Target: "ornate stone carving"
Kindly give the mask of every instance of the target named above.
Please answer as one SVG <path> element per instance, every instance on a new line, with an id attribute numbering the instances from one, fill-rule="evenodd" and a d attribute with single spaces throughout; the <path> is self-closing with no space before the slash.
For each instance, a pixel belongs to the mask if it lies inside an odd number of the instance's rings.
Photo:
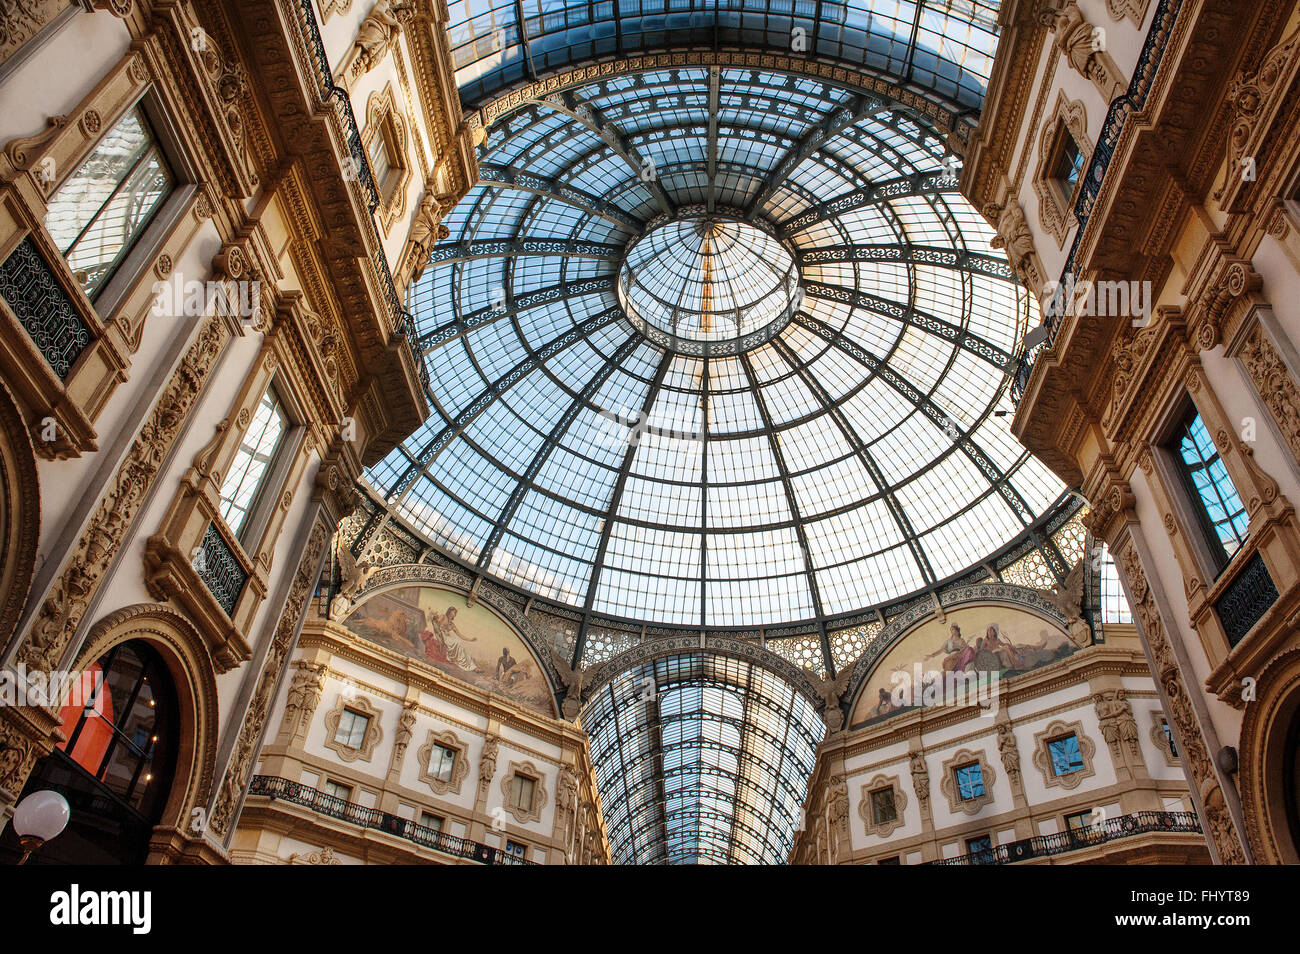
<path id="1" fill-rule="evenodd" d="M 1144 22 L 1147 8 L 1151 0 L 1105 0 L 1107 11 L 1111 18 L 1118 21 L 1127 17 L 1139 26 Z"/>
<path id="2" fill-rule="evenodd" d="M 577 668 L 569 666 L 568 662 L 552 647 L 550 652 L 553 663 L 562 683 L 566 688 L 566 693 L 562 706 L 562 715 L 566 720 L 575 720 L 580 712 L 582 691 L 585 673 L 585 669 L 580 664 Z"/>
<path id="3" fill-rule="evenodd" d="M 1042 126 L 1038 136 L 1038 151 L 1039 159 L 1033 179 L 1034 188 L 1039 200 L 1039 219 L 1044 228 L 1056 239 L 1058 246 L 1063 247 L 1066 236 L 1075 223 L 1071 212 L 1072 208 L 1062 195 L 1053 178 L 1055 171 L 1051 167 L 1055 153 L 1055 147 L 1060 128 L 1064 126 L 1083 154 L 1083 167 L 1087 168 L 1094 147 L 1087 135 L 1086 110 L 1081 100 L 1069 100 L 1063 92 L 1059 92 L 1055 109 Z"/>
<path id="4" fill-rule="evenodd" d="M 469 767 L 465 744 L 452 730 L 436 731 L 430 730 L 425 743 L 416 751 L 420 769 L 419 777 L 421 781 L 429 785 L 430 789 L 437 794 L 460 794 L 463 779 L 468 775 Z M 429 771 L 435 744 L 455 751 L 451 773 L 448 778 L 441 778 Z M 479 766 L 482 772 L 482 761 Z"/>
<path id="5" fill-rule="evenodd" d="M 1013 728 L 1009 723 L 999 723 L 997 727 L 999 755 L 1009 780 L 1014 787 L 1020 787 L 1020 755 Z"/>
<path id="6" fill-rule="evenodd" d="M 1132 606 L 1155 663 L 1155 674 L 1165 694 L 1167 709 L 1174 721 L 1182 748 L 1202 797 L 1202 807 L 1221 860 L 1227 863 L 1245 863 L 1244 853 L 1236 836 L 1231 817 L 1218 789 L 1218 783 L 1192 703 L 1186 691 L 1136 550 L 1131 543 L 1124 551 L 1121 561 L 1133 598 Z M 1211 801 L 1205 797 L 1212 792 L 1219 797 Z"/>
<path id="7" fill-rule="evenodd" d="M 1074 0 L 1069 0 L 1058 9 L 1047 7 L 1040 14 L 1042 21 L 1053 31 L 1057 48 L 1074 70 L 1094 84 L 1108 103 L 1122 92 L 1124 87 L 1110 58 L 1105 52 L 1103 35 L 1084 15 Z"/>
<path id="8" fill-rule="evenodd" d="M 4 62 L 57 17 L 69 5 L 68 0 L 3 0 L 0 4 L 0 63 Z"/>
<path id="9" fill-rule="evenodd" d="M 1094 708 L 1097 714 L 1102 735 L 1109 745 L 1116 765 L 1121 765 L 1125 763 L 1124 751 L 1126 747 L 1138 764 L 1142 761 L 1138 728 L 1124 689 L 1116 688 L 1093 694 Z"/>
<path id="10" fill-rule="evenodd" d="M 354 57 L 350 73 L 352 79 L 362 76 L 374 68 L 388 53 L 396 43 L 403 27 L 403 21 L 409 19 L 413 11 L 408 5 L 393 3 L 389 0 L 378 0 L 361 25 L 353 45 Z"/>
<path id="11" fill-rule="evenodd" d="M 404 706 L 399 718 L 394 738 L 394 747 L 390 762 L 390 773 L 399 771 L 404 758 L 405 752 L 412 736 L 417 719 L 418 701 L 410 700 Z"/>
<path id="12" fill-rule="evenodd" d="M 1208 284 L 1198 298 L 1200 321 L 1196 324 L 1195 341 L 1200 351 L 1210 350 L 1219 345 L 1223 339 L 1225 325 L 1229 322 L 1233 308 L 1237 301 L 1262 289 L 1262 278 L 1247 260 L 1227 260 L 1217 280 Z"/>
<path id="13" fill-rule="evenodd" d="M 441 220 L 447 208 L 445 204 L 451 200 L 451 196 L 434 194 L 431 189 L 427 189 L 408 234 L 410 282 L 418 281 L 425 269 L 431 251 L 436 243 L 448 237 L 450 233 L 447 227 L 441 224 Z"/>
<path id="14" fill-rule="evenodd" d="M 493 734 L 489 734 L 485 738 L 480 757 L 478 780 L 479 789 L 478 796 L 480 800 L 485 797 L 492 780 L 495 776 L 499 745 L 499 738 Z"/>
<path id="15" fill-rule="evenodd" d="M 840 855 L 847 853 L 850 848 L 850 835 L 848 821 L 850 802 L 846 778 L 842 775 L 835 775 L 828 780 L 826 791 L 826 816 L 829 829 L 837 844 L 837 850 Z M 905 795 L 899 802 L 896 794 L 896 808 L 901 817 L 902 807 L 906 805 Z"/>
<path id="16" fill-rule="evenodd" d="M 1177 766 L 1182 763 L 1175 753 L 1173 742 L 1166 730 L 1167 722 L 1161 709 L 1151 710 L 1152 724 L 1149 734 L 1151 741 L 1162 754 L 1169 766 Z"/>
<path id="17" fill-rule="evenodd" d="M 46 597 L 17 656 L 31 670 L 47 671 L 56 667 L 81 623 L 85 611 L 143 501 L 147 489 L 154 480 L 227 339 L 228 332 L 223 321 L 215 315 L 206 320 L 136 437 L 99 505 Z"/>
<path id="18" fill-rule="evenodd" d="M 1069 622 L 1069 638 L 1076 647 L 1082 648 L 1092 643 L 1092 632 L 1088 622 L 1082 618 L 1082 606 L 1087 565 L 1086 554 L 1075 565 L 1063 583 L 1054 584 L 1048 596 Z"/>
<path id="19" fill-rule="evenodd" d="M 338 865 L 342 863 L 335 854 L 332 846 L 326 846 L 318 851 L 307 853 L 290 853 L 288 860 L 288 864 L 329 865 Z"/>
<path id="20" fill-rule="evenodd" d="M 320 558 L 329 535 L 324 524 L 318 521 L 313 528 L 303 556 L 296 571 L 255 691 L 241 726 L 234 750 L 219 788 L 210 816 L 210 827 L 215 834 L 223 837 L 230 830 L 245 790 L 264 722 L 290 648 L 296 639 L 304 607 L 317 578 Z"/>
<path id="21" fill-rule="evenodd" d="M 1263 327 L 1256 323 L 1237 354 L 1258 394 L 1269 411 L 1294 457 L 1300 462 L 1300 390 Z"/>
<path id="22" fill-rule="evenodd" d="M 1253 167 L 1259 158 L 1251 153 L 1256 143 L 1260 120 L 1267 111 L 1268 104 L 1280 91 L 1280 81 L 1289 70 L 1300 48 L 1300 30 L 1293 32 L 1267 54 L 1254 72 L 1243 70 L 1237 74 L 1228 89 L 1225 100 L 1231 110 L 1230 129 L 1227 139 L 1227 160 L 1224 181 L 1214 195 L 1215 200 L 1222 200 L 1235 194 L 1241 185 L 1256 178 L 1244 176 L 1244 160 Z"/>
<path id="23" fill-rule="evenodd" d="M 983 209 L 983 214 L 995 223 L 997 234 L 990 243 L 993 248 L 1005 249 L 1008 261 L 1016 275 L 1028 289 L 1037 290 L 1044 287 L 1044 276 L 1039 263 L 1032 233 L 1019 202 L 1012 196 L 1003 204 L 990 204 Z"/>
<path id="24" fill-rule="evenodd" d="M 930 793 L 929 776 L 924 755 L 920 751 L 911 753 L 910 760 L 910 771 L 913 785 L 913 789 L 918 801 L 918 805 L 924 817 L 928 817 Z"/>
<path id="25" fill-rule="evenodd" d="M 830 735 L 843 731 L 844 723 L 844 715 L 841 705 L 841 699 L 845 694 L 854 671 L 855 666 L 851 665 L 841 670 L 833 679 L 822 679 L 814 672 L 806 670 L 824 704 L 823 717 Z"/>
<path id="26" fill-rule="evenodd" d="M 326 666 L 299 662 L 291 681 L 287 696 L 282 726 L 283 731 L 291 737 L 307 727 L 322 697 L 326 680 Z"/>

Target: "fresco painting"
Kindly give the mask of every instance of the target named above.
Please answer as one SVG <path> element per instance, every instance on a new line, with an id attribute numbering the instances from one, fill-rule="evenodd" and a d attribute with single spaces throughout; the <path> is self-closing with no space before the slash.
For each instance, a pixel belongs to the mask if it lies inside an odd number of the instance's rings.
<path id="1" fill-rule="evenodd" d="M 446 673 L 482 689 L 502 694 L 529 708 L 551 717 L 555 714 L 549 687 L 540 665 L 520 636 L 493 612 L 481 604 L 465 607 L 465 596 L 439 587 L 411 586 L 383 592 L 366 600 L 349 615 L 343 624 L 357 636 L 429 664 Z"/>
<path id="2" fill-rule="evenodd" d="M 953 677 L 973 679 L 982 687 L 1056 662 L 1079 650 L 1059 627 L 1036 615 L 1004 605 L 980 605 L 948 611 L 945 620 L 930 619 L 903 637 L 877 664 L 856 702 L 851 721 L 854 726 L 883 719 L 916 706 L 899 704 L 899 685 L 914 683 L 914 673 L 932 674 L 951 684 Z"/>

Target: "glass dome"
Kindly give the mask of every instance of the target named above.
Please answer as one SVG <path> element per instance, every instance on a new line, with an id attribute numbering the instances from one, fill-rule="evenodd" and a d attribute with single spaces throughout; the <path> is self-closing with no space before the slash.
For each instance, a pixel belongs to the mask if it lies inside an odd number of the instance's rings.
<path id="1" fill-rule="evenodd" d="M 482 113 L 491 122 L 479 156 L 481 181 L 443 221 L 450 231 L 407 296 L 431 377 L 431 419 L 367 475 L 373 491 L 403 523 L 473 571 L 588 614 L 683 627 L 765 628 L 827 621 L 939 587 L 1038 531 L 1065 488 L 1011 436 L 1007 383 L 1024 330 L 1038 322 L 1036 304 L 990 244 L 994 233 L 956 190 L 957 164 L 948 147 L 968 89 L 983 89 L 970 67 L 994 45 L 991 33 L 973 47 L 939 44 L 952 58 L 936 73 L 963 77 L 940 106 L 895 88 L 751 65 L 655 60 L 566 74 L 563 81 L 520 88 Z"/>

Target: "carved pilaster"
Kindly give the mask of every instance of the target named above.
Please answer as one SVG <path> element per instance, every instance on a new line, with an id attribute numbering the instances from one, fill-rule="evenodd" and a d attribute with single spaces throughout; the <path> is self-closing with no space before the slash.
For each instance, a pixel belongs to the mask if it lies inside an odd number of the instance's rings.
<path id="1" fill-rule="evenodd" d="M 1257 321 L 1236 353 L 1263 403 L 1268 410 L 1295 459 L 1300 463 L 1300 391 L 1264 328 Z"/>
<path id="2" fill-rule="evenodd" d="M 257 684 L 241 724 L 235 746 L 216 795 L 210 815 L 210 829 L 219 837 L 227 835 L 234 827 L 253 766 L 262 733 L 286 659 L 297 637 L 307 602 L 320 570 L 320 563 L 329 534 L 324 522 L 316 521 L 291 585 Z"/>
<path id="3" fill-rule="evenodd" d="M 1129 541 L 1117 562 L 1128 584 L 1129 601 L 1152 657 L 1154 674 L 1163 692 L 1167 711 L 1177 731 L 1179 750 L 1190 770 L 1199 798 L 1207 836 L 1212 840 L 1220 861 L 1231 864 L 1244 864 L 1247 860 L 1213 765 L 1197 714 L 1187 690 L 1136 547 Z"/>
<path id="4" fill-rule="evenodd" d="M 1041 15 L 1042 21 L 1053 33 L 1056 46 L 1071 68 L 1094 84 L 1107 104 L 1124 92 L 1126 84 L 1121 78 L 1122 74 L 1106 49 L 1105 28 L 1096 27 L 1087 19 L 1074 0 L 1061 4 L 1053 4 L 1044 9 Z"/>
<path id="5" fill-rule="evenodd" d="M 1137 768 L 1143 768 L 1138 729 L 1129 701 L 1123 688 L 1105 689 L 1093 695 L 1093 702 L 1102 735 L 1108 744 L 1117 773 L 1130 772 Z"/>

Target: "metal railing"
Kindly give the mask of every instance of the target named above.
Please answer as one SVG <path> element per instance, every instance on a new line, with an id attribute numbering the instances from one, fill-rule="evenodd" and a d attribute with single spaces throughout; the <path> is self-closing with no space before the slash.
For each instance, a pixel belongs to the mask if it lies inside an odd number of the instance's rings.
<path id="1" fill-rule="evenodd" d="M 446 854 L 487 864 L 532 865 L 537 863 L 519 857 L 506 851 L 445 833 L 376 809 L 367 808 L 283 777 L 258 775 L 252 779 L 248 794 L 282 800 L 308 808 L 315 812 L 365 828 L 381 831 Z"/>
<path id="2" fill-rule="evenodd" d="M 1061 274 L 1060 286 L 1068 285 L 1067 277 L 1073 274 L 1080 243 L 1128 116 L 1144 107 L 1169 42 L 1171 31 L 1185 0 L 1160 0 L 1127 91 L 1111 102 L 1102 131 L 1092 154 L 1086 174 L 1081 181 L 1073 212 L 1079 224 Z M 1047 329 L 1046 341 L 1021 353 L 1010 390 L 1012 402 L 1018 404 L 1031 375 L 1037 357 L 1043 349 L 1054 345 L 1062 316 L 1049 309 L 1043 313 L 1043 322 Z"/>
<path id="3" fill-rule="evenodd" d="M 404 338 L 414 360 L 421 383 L 427 394 L 430 387 L 429 373 L 418 348 L 418 337 L 414 317 L 403 305 L 398 295 L 374 216 L 380 204 L 380 195 L 375 183 L 348 91 L 335 84 L 320 29 L 310 0 L 294 0 L 293 4 L 323 104 L 333 103 L 335 114 L 340 122 L 351 160 L 352 171 L 365 194 L 369 214 L 364 217 L 376 253 L 373 257 L 380 273 L 382 291 L 392 314 L 396 333 Z M 345 179 L 353 178 L 345 169 Z"/>
<path id="4" fill-rule="evenodd" d="M 928 864 L 943 865 L 1008 864 L 1067 853 L 1146 833 L 1203 833 L 1195 812 L 1140 812 L 1109 819 L 1101 824 L 1022 840 L 931 862 Z"/>

